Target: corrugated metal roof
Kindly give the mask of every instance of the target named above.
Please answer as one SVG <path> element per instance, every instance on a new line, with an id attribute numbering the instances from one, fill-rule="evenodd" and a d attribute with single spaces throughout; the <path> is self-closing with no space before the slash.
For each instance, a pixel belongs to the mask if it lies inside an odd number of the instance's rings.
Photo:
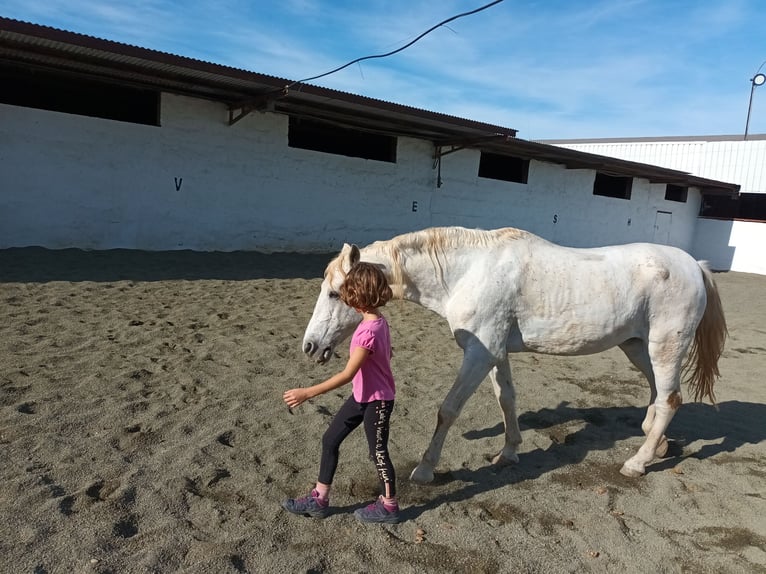
<path id="1" fill-rule="evenodd" d="M 58 29 L 0 17 L 0 59 L 18 61 L 97 76 L 103 79 L 123 80 L 164 88 L 171 91 L 215 99 L 232 105 L 258 99 L 264 96 L 277 97 L 285 86 L 291 84 L 291 80 L 148 49 Z M 297 100 L 305 102 L 334 101 L 342 105 L 370 109 L 408 119 L 415 126 L 418 122 L 437 131 L 460 131 L 471 135 L 498 134 L 515 136 L 516 130 L 344 92 L 301 83 L 290 90 L 287 96 L 278 98 L 286 103 Z"/>
<path id="2" fill-rule="evenodd" d="M 601 138 L 549 139 L 539 140 L 540 143 L 557 144 L 604 143 L 622 143 L 645 142 L 649 143 L 654 142 L 660 143 L 665 142 L 707 142 L 730 141 L 744 141 L 744 134 L 729 134 L 727 135 L 665 136 L 647 137 L 635 137 Z M 766 140 L 766 134 L 748 134 L 747 141 L 754 140 Z"/>
<path id="3" fill-rule="evenodd" d="M 683 170 L 701 177 L 738 182 L 743 193 L 766 193 L 766 164 L 763 160 L 766 156 L 766 138 L 743 140 L 741 135 L 738 139 L 698 140 L 664 140 L 608 141 L 598 140 L 590 142 L 566 143 L 558 144 L 564 148 L 590 153 L 594 153 L 674 169 Z"/>
<path id="4" fill-rule="evenodd" d="M 699 187 L 709 193 L 737 194 L 738 185 L 695 177 L 683 172 L 563 148 L 516 138 L 516 130 L 308 84 L 285 88 L 295 82 L 285 79 L 39 25 L 0 17 L 0 63 L 40 68 L 112 82 L 125 83 L 225 102 L 233 113 L 263 106 L 272 111 L 327 121 L 389 134 L 407 136 L 430 140 L 436 145 L 462 145 L 494 152 L 561 164 L 574 169 L 593 169 L 612 174 L 639 177 L 655 182 Z"/>

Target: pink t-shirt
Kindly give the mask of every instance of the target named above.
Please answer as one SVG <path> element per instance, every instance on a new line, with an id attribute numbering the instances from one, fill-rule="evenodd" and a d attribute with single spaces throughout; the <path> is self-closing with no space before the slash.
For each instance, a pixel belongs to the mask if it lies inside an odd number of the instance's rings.
<path id="1" fill-rule="evenodd" d="M 352 337 L 350 345 L 350 352 L 357 347 L 363 347 L 371 352 L 353 378 L 353 395 L 355 400 L 360 403 L 365 403 L 377 400 L 393 400 L 395 396 L 395 384 L 390 364 L 391 356 L 391 347 L 389 326 L 385 318 L 381 317 L 374 320 L 362 321 L 357 327 Z"/>

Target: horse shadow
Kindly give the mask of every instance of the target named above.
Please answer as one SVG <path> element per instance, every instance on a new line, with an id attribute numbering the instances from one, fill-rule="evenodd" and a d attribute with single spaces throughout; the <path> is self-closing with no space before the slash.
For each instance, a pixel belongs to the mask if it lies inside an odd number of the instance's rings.
<path id="1" fill-rule="evenodd" d="M 519 418 L 520 430 L 531 429 L 543 433 L 565 428 L 572 423 L 585 423 L 565 436 L 552 432 L 550 446 L 544 449 L 540 448 L 519 454 L 520 462 L 516 465 L 500 467 L 490 464 L 477 469 L 464 468 L 436 473 L 433 485 L 436 489 L 456 482 L 463 483 L 458 489 L 428 498 L 428 486 L 408 485 L 404 488 L 415 495 L 416 502 L 402 511 L 402 518 L 410 520 L 445 503 L 466 501 L 480 494 L 541 477 L 547 473 L 584 461 L 587 455 L 594 450 L 610 450 L 619 441 L 642 435 L 640 428 L 646 408 L 634 407 L 603 407 L 577 408 L 563 401 L 555 408 L 523 413 Z M 766 404 L 731 400 L 713 406 L 700 403 L 686 404 L 676 414 L 667 432 L 671 448 L 666 458 L 654 461 L 647 469 L 648 473 L 672 468 L 687 457 L 703 460 L 724 453 L 729 453 L 746 444 L 757 444 L 766 440 Z M 471 440 L 503 435 L 503 425 L 498 425 L 464 433 L 464 438 Z M 692 452 L 685 446 L 696 440 L 721 442 L 705 444 Z M 614 479 L 625 483 L 636 480 L 626 478 L 619 474 L 619 466 L 614 467 Z"/>

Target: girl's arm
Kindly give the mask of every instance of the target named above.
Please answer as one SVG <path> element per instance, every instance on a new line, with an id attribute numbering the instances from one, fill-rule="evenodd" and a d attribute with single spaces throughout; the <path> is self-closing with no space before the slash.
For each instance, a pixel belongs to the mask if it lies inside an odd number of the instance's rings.
<path id="1" fill-rule="evenodd" d="M 290 408 L 296 407 L 307 400 L 342 386 L 350 382 L 369 355 L 370 351 L 362 347 L 355 347 L 351 353 L 348 362 L 343 370 L 330 378 L 321 383 L 305 388 L 297 388 L 286 391 L 283 395 L 284 400 Z"/>

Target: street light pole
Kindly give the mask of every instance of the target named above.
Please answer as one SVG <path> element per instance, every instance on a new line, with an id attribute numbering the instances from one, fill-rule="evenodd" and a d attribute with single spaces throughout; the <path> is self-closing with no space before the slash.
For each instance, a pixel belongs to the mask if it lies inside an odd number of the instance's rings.
<path id="1" fill-rule="evenodd" d="M 747 140 L 748 131 L 752 105 L 753 96 L 755 88 L 762 85 L 766 82 L 766 75 L 760 72 L 761 68 L 766 64 L 765 60 L 758 69 L 755 75 L 750 79 L 751 83 L 751 88 L 745 130 L 743 139 Z"/>

